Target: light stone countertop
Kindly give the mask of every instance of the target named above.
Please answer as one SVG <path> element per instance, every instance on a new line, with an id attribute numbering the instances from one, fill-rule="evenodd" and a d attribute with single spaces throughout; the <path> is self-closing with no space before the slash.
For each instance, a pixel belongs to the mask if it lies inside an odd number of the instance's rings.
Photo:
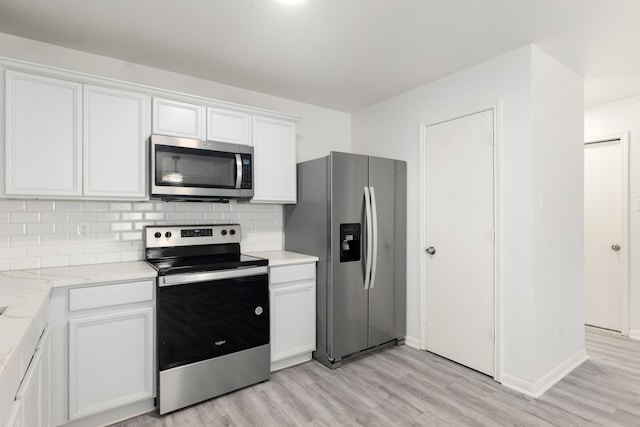
<path id="1" fill-rule="evenodd" d="M 247 253 L 247 255 L 269 259 L 269 266 L 273 267 L 308 263 L 312 262 L 316 262 L 320 259 L 315 256 L 306 255 L 287 251 L 278 250 L 276 251 L 268 251 Z"/>
<path id="2" fill-rule="evenodd" d="M 7 370 L 12 369 L 18 369 L 23 368 L 19 359 L 25 339 L 34 322 L 48 323 L 48 319 L 40 319 L 41 315 L 46 315 L 51 288 L 97 283 L 144 279 L 156 277 L 156 271 L 144 261 L 115 263 L 26 270 L 6 271 L 0 272 L 0 307 L 8 307 L 0 316 L 0 396 L 4 387 L 14 386 L 4 382 L 14 382 L 9 380 Z"/>

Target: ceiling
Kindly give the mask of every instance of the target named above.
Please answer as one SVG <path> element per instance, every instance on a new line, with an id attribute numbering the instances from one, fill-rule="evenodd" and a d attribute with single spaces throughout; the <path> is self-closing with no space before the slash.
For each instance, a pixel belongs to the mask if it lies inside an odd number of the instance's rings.
<path id="1" fill-rule="evenodd" d="M 308 0 L 295 6 L 271 0 L 0 0 L 0 32 L 111 57 L 347 112 L 355 111 L 532 42 L 585 77 L 586 105 L 640 94 L 640 0 Z"/>

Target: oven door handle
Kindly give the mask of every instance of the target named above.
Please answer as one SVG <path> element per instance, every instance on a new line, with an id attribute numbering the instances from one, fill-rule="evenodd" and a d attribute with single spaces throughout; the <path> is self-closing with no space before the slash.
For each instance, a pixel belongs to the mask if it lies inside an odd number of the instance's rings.
<path id="1" fill-rule="evenodd" d="M 259 267 L 248 267 L 229 270 L 174 275 L 164 276 L 160 276 L 158 281 L 159 287 L 170 286 L 188 284 L 192 284 L 200 282 L 212 281 L 251 276 L 259 275 L 268 273 L 268 266 L 261 266 Z"/>

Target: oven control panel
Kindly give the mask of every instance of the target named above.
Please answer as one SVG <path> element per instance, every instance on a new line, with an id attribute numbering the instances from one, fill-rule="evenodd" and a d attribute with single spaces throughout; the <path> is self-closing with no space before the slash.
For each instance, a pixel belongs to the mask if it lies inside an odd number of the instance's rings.
<path id="1" fill-rule="evenodd" d="M 145 229 L 145 242 L 147 248 L 169 247 L 182 246 L 204 245 L 228 243 L 240 243 L 241 237 L 240 228 L 240 224 L 210 224 L 206 225 L 157 226 L 147 226 Z"/>

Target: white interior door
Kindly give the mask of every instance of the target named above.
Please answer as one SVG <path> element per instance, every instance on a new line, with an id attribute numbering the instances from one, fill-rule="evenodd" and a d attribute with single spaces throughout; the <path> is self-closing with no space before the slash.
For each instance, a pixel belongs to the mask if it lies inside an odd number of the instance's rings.
<path id="1" fill-rule="evenodd" d="M 427 127 L 425 131 L 425 195 L 427 259 L 426 264 L 426 328 L 427 350 L 494 377 L 495 362 L 494 325 L 494 254 L 493 111 L 489 110 L 443 123 Z"/>
<path id="2" fill-rule="evenodd" d="M 585 301 L 586 305 L 585 324 L 622 332 L 624 309 L 624 258 L 628 252 L 623 240 L 624 166 L 625 157 L 620 139 L 585 144 L 584 159 L 585 185 Z"/>

